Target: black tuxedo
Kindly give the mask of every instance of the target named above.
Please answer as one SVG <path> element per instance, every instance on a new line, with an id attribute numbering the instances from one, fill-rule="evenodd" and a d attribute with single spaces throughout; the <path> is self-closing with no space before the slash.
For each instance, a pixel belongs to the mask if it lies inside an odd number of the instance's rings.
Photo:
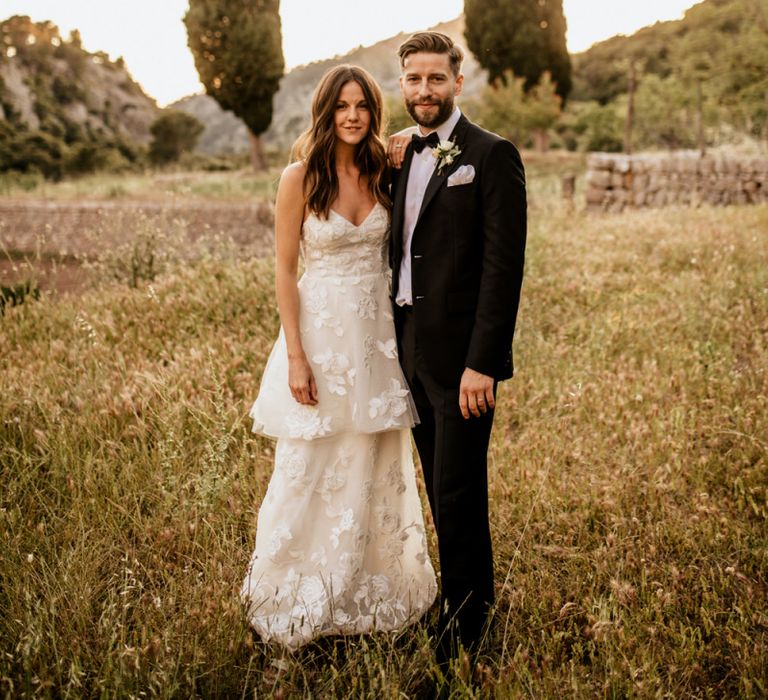
<path id="1" fill-rule="evenodd" d="M 464 644 L 472 646 L 480 634 L 488 607 L 493 601 L 493 575 L 487 501 L 487 451 L 494 412 L 464 420 L 458 406 L 460 379 L 466 366 L 500 381 L 512 376 L 512 342 L 522 280 L 526 234 L 526 199 L 524 169 L 517 149 L 511 143 L 476 126 L 462 115 L 449 138 L 461 151 L 452 164 L 431 174 L 410 244 L 413 307 L 395 307 L 400 359 L 411 388 L 421 422 L 414 431 L 438 536 L 442 587 L 441 621 L 445 626 L 454 615 Z M 403 254 L 403 227 L 407 182 L 414 150 L 409 145 L 401 171 L 392 172 L 393 201 L 391 259 L 393 274 L 393 303 L 398 293 L 398 277 Z M 449 186 L 449 177 L 465 164 L 475 169 L 473 181 Z"/>

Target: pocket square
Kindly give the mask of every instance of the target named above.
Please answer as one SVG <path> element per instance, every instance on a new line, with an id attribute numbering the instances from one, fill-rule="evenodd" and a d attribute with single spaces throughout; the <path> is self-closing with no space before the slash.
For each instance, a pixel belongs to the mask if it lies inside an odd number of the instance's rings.
<path id="1" fill-rule="evenodd" d="M 475 168 L 471 165 L 462 165 L 453 173 L 449 177 L 447 183 L 447 187 L 466 184 L 470 183 L 474 180 L 475 174 Z"/>

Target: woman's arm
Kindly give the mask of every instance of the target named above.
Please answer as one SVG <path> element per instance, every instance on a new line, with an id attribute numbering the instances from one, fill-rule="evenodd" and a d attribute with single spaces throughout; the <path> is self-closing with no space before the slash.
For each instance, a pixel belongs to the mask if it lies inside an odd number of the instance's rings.
<path id="1" fill-rule="evenodd" d="M 404 129 L 390 136 L 387 145 L 387 153 L 389 161 L 391 167 L 397 169 L 401 168 L 404 158 L 406 149 L 410 143 L 413 134 L 417 133 L 417 128 L 413 126 Z"/>
<path id="2" fill-rule="evenodd" d="M 297 281 L 300 239 L 305 210 L 303 191 L 304 165 L 295 163 L 286 168 L 281 177 L 277 193 L 275 221 L 276 259 L 276 293 L 278 308 L 287 346 L 289 365 L 289 385 L 292 396 L 300 404 L 313 405 L 317 404 L 317 389 L 312 370 L 302 345 L 299 324 L 299 298 Z"/>

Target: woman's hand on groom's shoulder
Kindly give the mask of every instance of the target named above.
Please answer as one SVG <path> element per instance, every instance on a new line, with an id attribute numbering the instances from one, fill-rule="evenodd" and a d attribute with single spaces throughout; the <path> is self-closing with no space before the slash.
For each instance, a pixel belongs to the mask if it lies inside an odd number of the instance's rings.
<path id="1" fill-rule="evenodd" d="M 398 169 L 402 167 L 407 147 L 411 140 L 413 134 L 416 133 L 416 127 L 408 127 L 390 136 L 387 143 L 387 154 L 389 163 L 392 168 Z"/>

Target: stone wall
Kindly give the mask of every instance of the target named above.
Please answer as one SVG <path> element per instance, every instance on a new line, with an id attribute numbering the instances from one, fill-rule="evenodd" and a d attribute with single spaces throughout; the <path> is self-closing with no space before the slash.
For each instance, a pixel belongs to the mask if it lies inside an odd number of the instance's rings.
<path id="1" fill-rule="evenodd" d="M 716 206 L 768 202 L 768 158 L 743 158 L 712 156 L 701 156 L 695 152 L 680 152 L 672 154 L 626 155 L 595 153 L 587 157 L 586 200 L 588 210 L 618 212 L 626 208 L 660 207 L 669 205 L 696 206 L 707 204 Z"/>

